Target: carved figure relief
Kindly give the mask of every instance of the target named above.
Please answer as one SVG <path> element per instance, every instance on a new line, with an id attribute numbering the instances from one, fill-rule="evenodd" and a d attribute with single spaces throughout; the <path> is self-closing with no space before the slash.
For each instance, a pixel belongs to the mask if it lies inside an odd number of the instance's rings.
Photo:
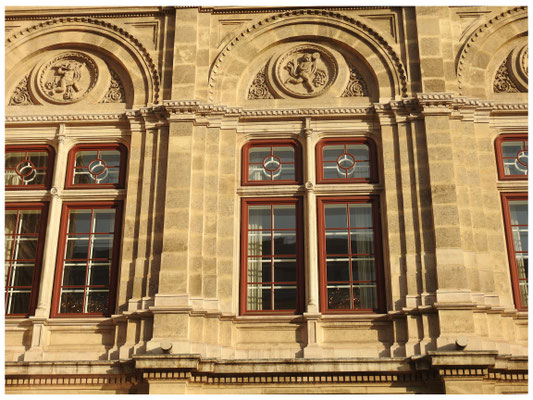
<path id="1" fill-rule="evenodd" d="M 253 81 L 249 89 L 248 94 L 248 100 L 261 99 L 273 99 L 274 97 L 271 92 L 266 82 L 266 65 L 258 72 Z"/>
<path id="2" fill-rule="evenodd" d="M 309 44 L 297 46 L 291 49 L 279 57 L 274 64 L 274 68 L 273 75 L 280 89 L 287 94 L 298 98 L 314 97 L 323 94 L 327 89 L 336 79 L 338 70 L 337 63 L 332 54 L 323 47 Z"/>
<path id="3" fill-rule="evenodd" d="M 110 70 L 111 76 L 111 80 L 109 86 L 109 88 L 104 97 L 99 103 L 124 103 L 126 98 L 125 90 L 121 81 L 118 75 L 114 71 Z"/>
<path id="4" fill-rule="evenodd" d="M 89 93 L 94 87 L 96 83 L 98 75 L 98 70 L 94 61 L 88 55 L 78 52 L 68 52 L 58 55 L 43 65 L 40 69 L 37 76 L 37 89 L 44 98 L 53 103 L 66 104 L 75 102 L 81 99 Z"/>
<path id="5" fill-rule="evenodd" d="M 515 48 L 501 64 L 497 71 L 494 79 L 493 88 L 495 93 L 505 93 L 528 92 L 528 47 L 526 43 L 525 45 Z"/>
<path id="6" fill-rule="evenodd" d="M 9 104 L 11 106 L 15 106 L 32 105 L 34 104 L 29 93 L 29 86 L 28 88 L 29 80 L 29 73 L 21 80 L 15 89 L 10 99 Z"/>

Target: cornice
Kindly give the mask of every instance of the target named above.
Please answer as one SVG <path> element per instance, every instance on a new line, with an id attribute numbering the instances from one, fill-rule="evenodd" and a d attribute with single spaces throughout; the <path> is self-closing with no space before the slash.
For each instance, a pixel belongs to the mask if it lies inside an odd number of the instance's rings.
<path id="1" fill-rule="evenodd" d="M 302 7 L 241 7 L 235 6 L 233 7 L 230 6 L 226 7 L 199 7 L 199 13 L 224 14 L 251 14 L 272 13 L 300 9 Z M 383 6 L 354 6 L 352 7 L 305 7 L 309 9 L 318 9 L 332 11 L 341 11 L 364 10 L 375 10 L 390 9 L 393 7 Z"/>
<path id="2" fill-rule="evenodd" d="M 30 122 L 34 123 L 53 122 L 57 123 L 66 122 L 89 122 L 116 121 L 127 120 L 126 113 L 100 114 L 84 114 L 81 113 L 77 114 L 66 114 L 44 115 L 14 115 L 10 116 L 6 115 L 5 119 L 5 123 L 25 123 Z"/>
<path id="3" fill-rule="evenodd" d="M 96 18 L 121 18 L 144 17 L 153 17 L 163 15 L 174 11 L 173 7 L 80 7 L 65 7 L 61 8 L 51 7 L 25 7 L 7 7 L 5 11 L 5 21 L 46 20 L 52 18 L 67 16 L 90 16 Z"/>

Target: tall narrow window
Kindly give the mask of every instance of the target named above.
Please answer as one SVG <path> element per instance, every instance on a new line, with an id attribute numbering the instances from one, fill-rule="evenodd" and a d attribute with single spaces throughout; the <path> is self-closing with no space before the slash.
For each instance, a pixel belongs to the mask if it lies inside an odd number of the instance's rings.
<path id="1" fill-rule="evenodd" d="M 506 230 L 507 243 L 511 276 L 516 307 L 520 310 L 526 310 L 528 307 L 528 217 L 527 194 L 503 194 L 502 197 L 504 212 L 504 218 Z"/>
<path id="2" fill-rule="evenodd" d="M 251 185 L 296 184 L 301 182 L 300 147 L 297 141 L 291 140 L 266 141 L 261 140 L 246 143 L 243 148 L 242 161 L 243 159 L 242 178 L 243 185 Z"/>
<path id="3" fill-rule="evenodd" d="M 496 149 L 496 153 L 498 161 L 498 174 L 500 180 L 516 180 L 527 179 L 528 173 L 528 142 L 527 135 L 502 135 L 495 141 Z"/>
<path id="4" fill-rule="evenodd" d="M 303 304 L 303 275 L 301 199 L 243 199 L 242 207 L 241 296 L 241 314 L 280 313 L 297 313 L 302 311 Z"/>
<path id="5" fill-rule="evenodd" d="M 333 138 L 320 141 L 316 147 L 317 155 L 317 183 L 346 183 L 369 182 L 375 182 L 377 177 L 375 147 L 374 142 L 366 138 L 358 138 L 354 139 L 344 138 Z"/>
<path id="6" fill-rule="evenodd" d="M 52 316 L 73 315 L 109 315 L 113 310 L 120 242 L 121 213 L 121 203 L 95 203 L 91 204 L 69 203 L 64 205 L 62 216 L 62 223 L 58 255 Z"/>
<path id="7" fill-rule="evenodd" d="M 31 204 L 10 204 L 6 206 L 5 225 L 5 314 L 9 316 L 26 316 L 32 314 L 36 306 L 45 233 L 47 213 L 46 205 L 42 203 L 33 203 Z"/>
<path id="8" fill-rule="evenodd" d="M 319 227 L 320 267 L 321 283 L 320 287 L 321 301 L 323 312 L 375 312 L 382 311 L 384 307 L 384 300 L 380 245 L 381 239 L 380 235 L 377 199 L 372 197 L 352 197 L 348 198 L 319 198 Z"/>
<path id="9" fill-rule="evenodd" d="M 125 179 L 126 151 L 125 147 L 119 144 L 101 144 L 96 146 L 92 145 L 78 145 L 69 153 L 69 157 L 66 184 L 66 188 L 123 188 Z"/>
<path id="10" fill-rule="evenodd" d="M 50 187 L 54 154 L 53 149 L 48 146 L 6 146 L 5 161 L 5 190 L 34 189 L 46 189 Z"/>

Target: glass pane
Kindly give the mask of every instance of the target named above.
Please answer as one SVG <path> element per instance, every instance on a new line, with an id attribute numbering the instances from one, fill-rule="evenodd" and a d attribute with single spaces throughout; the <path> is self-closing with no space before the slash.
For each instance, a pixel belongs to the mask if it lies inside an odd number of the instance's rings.
<path id="1" fill-rule="evenodd" d="M 274 254 L 281 255 L 281 254 L 294 255 L 297 253 L 296 246 L 296 233 L 288 231 L 284 231 L 280 232 L 274 232 Z"/>
<path id="2" fill-rule="evenodd" d="M 524 279 L 528 280 L 528 255 L 526 254 L 518 253 L 515 258 L 516 258 L 518 273 L 518 277 L 520 280 Z"/>
<path id="3" fill-rule="evenodd" d="M 108 310 L 108 291 L 99 289 L 97 290 L 88 289 L 87 297 L 87 301 L 86 305 L 88 313 L 101 313 L 105 314 Z"/>
<path id="4" fill-rule="evenodd" d="M 296 259 L 274 259 L 274 280 L 277 282 L 295 282 L 297 278 L 297 266 Z"/>
<path id="5" fill-rule="evenodd" d="M 106 169 L 106 172 L 101 174 L 96 177 L 96 183 L 99 184 L 117 184 L 119 181 L 119 168 L 115 168 L 111 167 Z"/>
<path id="6" fill-rule="evenodd" d="M 373 235 L 372 230 L 363 229 L 351 230 L 351 254 L 374 254 L 373 243 Z"/>
<path id="7" fill-rule="evenodd" d="M 362 160 L 369 160 L 369 150 L 367 145 L 363 144 L 348 144 L 347 147 L 348 153 L 353 155 L 357 161 Z"/>
<path id="8" fill-rule="evenodd" d="M 514 243 L 515 251 L 523 251 L 527 252 L 528 250 L 528 228 L 526 227 L 514 227 L 512 228 Z"/>
<path id="9" fill-rule="evenodd" d="M 258 231 L 252 231 L 248 233 L 248 255 L 271 255 L 272 253 L 271 243 L 272 243 L 270 230 L 266 232 Z"/>
<path id="10" fill-rule="evenodd" d="M 31 286 L 33 277 L 34 266 L 32 263 L 26 264 L 14 263 L 13 266 L 12 275 L 11 279 L 10 286 Z"/>
<path id="11" fill-rule="evenodd" d="M 268 145 L 268 147 L 251 147 L 249 151 L 249 162 L 252 163 L 260 163 L 262 164 L 264 159 L 269 155 L 271 154 L 271 149 Z"/>
<path id="12" fill-rule="evenodd" d="M 15 168 L 19 162 L 25 159 L 26 153 L 24 152 L 15 152 L 7 151 L 5 155 L 5 167 L 8 168 Z"/>
<path id="13" fill-rule="evenodd" d="M 271 206 L 267 205 L 262 205 L 260 206 L 249 206 L 249 214 L 248 229 L 271 229 Z"/>
<path id="14" fill-rule="evenodd" d="M 105 233 L 114 233 L 115 218 L 116 210 L 112 209 L 95 209 L 94 212 L 95 224 L 92 232 Z"/>
<path id="15" fill-rule="evenodd" d="M 339 166 L 335 163 L 324 163 L 323 165 L 323 169 L 324 179 L 332 179 L 345 178 L 345 172 L 341 169 L 337 167 Z"/>
<path id="16" fill-rule="evenodd" d="M 40 220 L 41 212 L 40 210 L 20 210 L 19 218 L 20 230 L 18 233 L 26 234 L 24 233 L 39 233 L 39 224 Z"/>
<path id="17" fill-rule="evenodd" d="M 523 308 L 524 307 L 528 307 L 528 287 L 527 282 L 520 282 L 519 286 L 520 290 L 521 300 Z"/>
<path id="18" fill-rule="evenodd" d="M 249 165 L 249 180 L 252 181 L 270 180 L 270 173 L 266 173 L 262 165 L 251 165 L 253 164 Z"/>
<path id="19" fill-rule="evenodd" d="M 90 228 L 92 209 L 71 209 L 69 212 L 69 222 L 68 233 L 90 233 Z"/>
<path id="20" fill-rule="evenodd" d="M 528 225 L 528 210 L 527 201 L 509 201 L 509 205 L 511 217 L 511 225 Z"/>
<path id="21" fill-rule="evenodd" d="M 120 151 L 116 150 L 104 150 L 100 151 L 100 159 L 101 159 L 106 163 L 108 167 L 113 166 L 120 166 Z"/>
<path id="22" fill-rule="evenodd" d="M 327 145 L 323 147 L 323 160 L 326 161 L 334 161 L 336 162 L 338 157 L 345 152 L 345 146 L 343 145 Z"/>
<path id="23" fill-rule="evenodd" d="M 284 146 L 280 147 L 273 147 L 273 154 L 275 154 L 281 161 L 282 162 L 295 162 L 295 155 L 294 148 L 291 146 Z"/>
<path id="24" fill-rule="evenodd" d="M 89 285 L 101 285 L 105 286 L 109 285 L 110 279 L 110 263 L 89 262 L 88 268 L 89 274 Z"/>
<path id="25" fill-rule="evenodd" d="M 370 176 L 370 163 L 367 161 L 357 161 L 356 165 L 355 163 L 355 168 L 349 171 L 349 173 L 348 177 L 351 178 L 369 178 Z"/>
<path id="26" fill-rule="evenodd" d="M 372 227 L 372 204 L 349 204 L 350 216 L 350 228 Z"/>
<path id="27" fill-rule="evenodd" d="M 282 285 L 274 285 L 274 310 L 285 310 L 296 309 L 297 293 L 296 286 Z"/>
<path id="28" fill-rule="evenodd" d="M 348 254 L 348 231 L 326 231 L 326 254 Z"/>
<path id="29" fill-rule="evenodd" d="M 330 309 L 350 309 L 350 289 L 349 285 L 327 285 L 328 307 Z"/>
<path id="30" fill-rule="evenodd" d="M 11 259 L 12 255 L 12 251 L 14 240 L 10 238 L 6 237 L 5 240 L 5 258 L 6 260 Z"/>
<path id="31" fill-rule="evenodd" d="M 17 217 L 17 210 L 6 210 L 5 213 L 5 234 L 7 235 L 15 233 L 15 229 Z"/>
<path id="32" fill-rule="evenodd" d="M 248 310 L 272 310 L 271 301 L 271 285 L 249 285 L 248 287 L 247 306 Z"/>
<path id="33" fill-rule="evenodd" d="M 74 173 L 73 180 L 73 184 L 93 184 L 94 182 L 94 177 L 86 170 L 75 170 Z"/>
<path id="34" fill-rule="evenodd" d="M 30 290 L 16 290 L 8 292 L 7 307 L 7 314 L 26 314 L 29 312 L 30 298 Z"/>
<path id="35" fill-rule="evenodd" d="M 93 236 L 92 243 L 92 248 L 90 254 L 90 258 L 103 258 L 110 259 L 112 258 L 113 240 L 113 236 L 103 236 L 99 235 L 97 236 Z"/>
<path id="36" fill-rule="evenodd" d="M 89 242 L 88 238 L 84 237 L 67 237 L 66 252 L 65 259 L 84 259 L 88 258 L 88 248 Z"/>
<path id="37" fill-rule="evenodd" d="M 84 294 L 83 290 L 66 289 L 68 290 L 62 290 L 60 301 L 60 313 L 83 313 L 83 298 Z"/>
<path id="38" fill-rule="evenodd" d="M 93 160 L 97 158 L 97 151 L 80 151 L 76 153 L 75 162 L 75 166 L 78 167 L 82 166 L 87 167 L 91 162 Z"/>
<path id="39" fill-rule="evenodd" d="M 345 204 L 325 204 L 325 224 L 326 228 L 347 228 L 347 208 Z"/>
<path id="40" fill-rule="evenodd" d="M 327 270 L 327 281 L 350 281 L 349 270 L 349 258 L 327 258 L 326 262 Z"/>
<path id="41" fill-rule="evenodd" d="M 248 282 L 271 282 L 272 279 L 271 274 L 271 259 L 257 258 L 252 258 L 248 257 L 248 267 L 247 278 Z"/>
<path id="42" fill-rule="evenodd" d="M 370 281 L 374 282 L 376 280 L 375 276 L 374 259 L 372 258 L 366 258 L 358 257 L 352 259 L 352 277 L 353 281 Z"/>
<path id="43" fill-rule="evenodd" d="M 44 151 L 37 151 L 33 152 L 29 152 L 28 155 L 28 159 L 33 163 L 36 168 L 46 168 L 48 165 L 48 153 Z"/>
<path id="44" fill-rule="evenodd" d="M 295 164 L 281 164 L 278 174 L 274 173 L 274 180 L 295 180 Z"/>
<path id="45" fill-rule="evenodd" d="M 523 149 L 523 145 L 521 141 L 504 141 L 506 142 L 502 142 L 502 151 L 503 157 L 516 157 L 519 152 Z"/>
<path id="46" fill-rule="evenodd" d="M 295 205 L 277 205 L 273 207 L 274 221 L 274 229 L 296 229 L 296 224 Z"/>
<path id="47" fill-rule="evenodd" d="M 353 309 L 377 309 L 377 300 L 376 289 L 375 285 L 354 285 L 353 290 L 353 297 L 354 295 L 353 304 Z"/>
<path id="48" fill-rule="evenodd" d="M 36 258 L 37 242 L 37 237 L 28 238 L 26 237 L 19 237 L 15 244 L 15 248 L 13 254 L 13 259 L 24 260 L 33 260 Z"/>
<path id="49" fill-rule="evenodd" d="M 86 271 L 86 262 L 82 262 L 78 263 L 66 262 L 64 268 L 63 277 L 63 281 L 62 286 L 81 286 L 85 285 Z"/>
<path id="50" fill-rule="evenodd" d="M 19 185 L 23 182 L 22 181 L 15 171 L 11 170 L 6 170 L 5 173 L 5 185 Z"/>

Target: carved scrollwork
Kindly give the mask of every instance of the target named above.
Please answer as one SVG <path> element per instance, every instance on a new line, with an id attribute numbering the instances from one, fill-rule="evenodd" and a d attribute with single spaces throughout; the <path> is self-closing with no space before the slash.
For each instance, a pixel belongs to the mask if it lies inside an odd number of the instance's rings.
<path id="1" fill-rule="evenodd" d="M 34 103 L 31 98 L 29 91 L 29 73 L 21 80 L 15 89 L 8 104 L 11 106 L 16 106 L 33 105 Z"/>
<path id="2" fill-rule="evenodd" d="M 248 100 L 263 99 L 273 99 L 274 97 L 271 92 L 266 82 L 266 65 L 258 72 L 253 81 L 249 89 L 248 94 Z"/>
<path id="3" fill-rule="evenodd" d="M 368 90 L 367 85 L 364 79 L 356 68 L 350 65 L 350 75 L 349 82 L 346 88 L 341 97 L 353 97 L 368 96 L 369 94 Z"/>
<path id="4" fill-rule="evenodd" d="M 119 77 L 114 71 L 110 70 L 111 78 L 109 88 L 102 100 L 101 99 L 100 103 L 124 103 L 126 97 L 124 88 L 122 82 Z"/>
<path id="5" fill-rule="evenodd" d="M 528 92 L 528 49 L 527 44 L 523 46 L 515 48 L 502 63 L 499 67 L 496 73 L 493 85 L 494 93 L 507 93 Z"/>

